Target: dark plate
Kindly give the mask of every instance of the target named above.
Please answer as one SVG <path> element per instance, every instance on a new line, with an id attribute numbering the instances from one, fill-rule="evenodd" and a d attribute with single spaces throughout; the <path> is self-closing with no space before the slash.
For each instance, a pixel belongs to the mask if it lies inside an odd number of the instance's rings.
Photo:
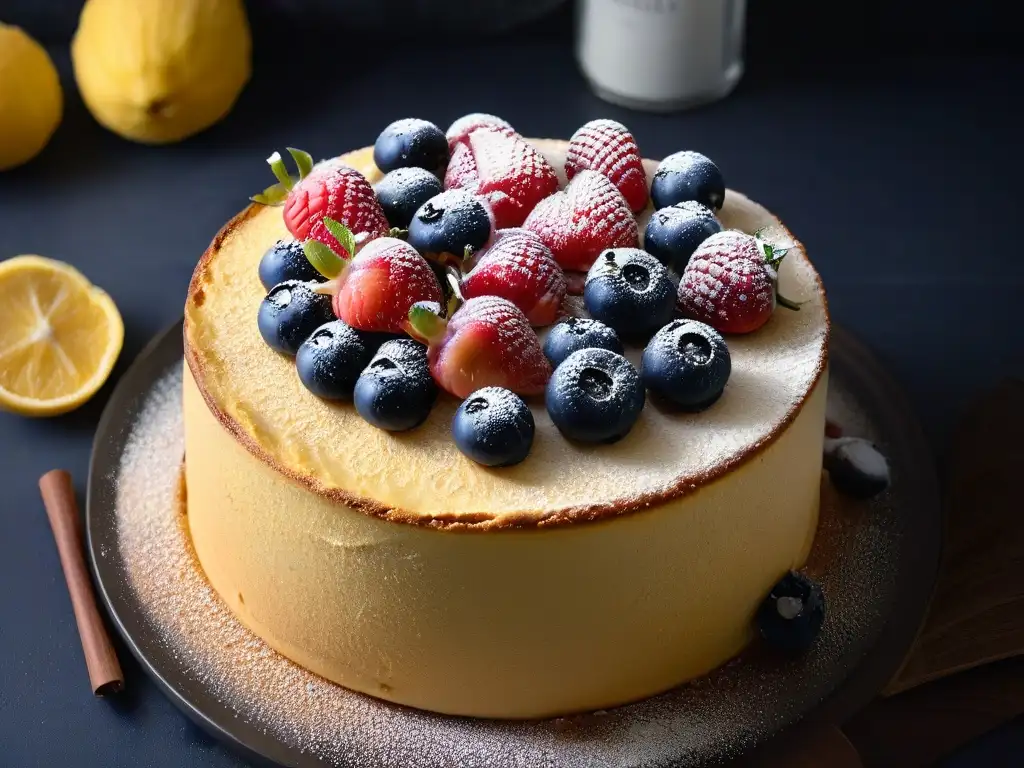
<path id="1" fill-rule="evenodd" d="M 895 592 L 878 638 L 852 671 L 831 672 L 842 679 L 823 681 L 832 692 L 817 706 L 795 715 L 807 720 L 839 724 L 870 701 L 898 670 L 924 618 L 938 569 L 943 526 L 936 480 L 927 444 L 903 394 L 864 346 L 842 329 L 834 329 L 830 349 L 831 382 L 855 398 L 880 434 L 900 483 L 897 510 L 902 531 L 894 574 Z M 239 717 L 202 684 L 183 674 L 179 663 L 146 618 L 146 613 L 127 583 L 120 554 L 116 522 L 116 486 L 124 445 L 153 385 L 174 367 L 182 364 L 182 327 L 180 321 L 158 337 L 143 351 L 117 385 L 97 429 L 90 470 L 87 505 L 88 548 L 100 595 L 131 651 L 158 685 L 193 721 L 252 760 L 297 767 L 322 766 L 323 762 L 282 742 Z"/>

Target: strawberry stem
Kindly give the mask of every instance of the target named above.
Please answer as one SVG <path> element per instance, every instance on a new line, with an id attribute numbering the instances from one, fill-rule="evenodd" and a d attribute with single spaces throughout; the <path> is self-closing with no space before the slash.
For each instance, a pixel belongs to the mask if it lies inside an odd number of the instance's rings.
<path id="1" fill-rule="evenodd" d="M 447 320 L 439 315 L 441 308 L 435 303 L 431 302 L 419 302 L 410 307 L 408 319 L 404 325 L 405 330 L 412 336 L 430 345 L 434 344 L 443 338 L 447 325 Z"/>
<path id="2" fill-rule="evenodd" d="M 303 251 L 310 264 L 322 275 L 329 280 L 336 278 L 340 275 L 344 268 L 347 260 L 336 253 L 328 246 L 316 240 L 306 240 L 303 244 Z"/>
<path id="3" fill-rule="evenodd" d="M 318 294 L 332 296 L 338 292 L 340 287 L 340 280 L 336 278 L 323 283 L 316 283 L 311 286 L 312 291 Z"/>
<path id="4" fill-rule="evenodd" d="M 393 238 L 404 239 L 408 236 L 408 229 L 405 229 L 397 227 L 392 227 L 389 231 L 388 236 Z"/>
<path id="5" fill-rule="evenodd" d="M 294 185 L 295 181 L 289 174 L 280 153 L 276 151 L 267 158 L 267 162 L 278 181 L 285 190 L 290 191 Z"/>

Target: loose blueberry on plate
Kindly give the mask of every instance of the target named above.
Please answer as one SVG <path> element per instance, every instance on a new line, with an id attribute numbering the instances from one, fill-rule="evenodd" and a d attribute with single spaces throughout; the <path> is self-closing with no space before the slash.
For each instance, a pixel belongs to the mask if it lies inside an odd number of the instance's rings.
<path id="1" fill-rule="evenodd" d="M 480 198 L 462 190 L 449 190 L 430 199 L 417 210 L 410 222 L 407 241 L 425 257 L 436 262 L 460 264 L 467 255 L 483 248 L 491 242 L 494 229 L 492 212 Z"/>
<path id="2" fill-rule="evenodd" d="M 313 284 L 294 280 L 289 280 L 274 286 L 263 300 L 259 308 L 257 320 L 260 333 L 267 344 L 279 352 L 294 356 L 302 344 L 316 329 L 334 319 L 331 296 L 318 293 L 313 290 Z"/>
<path id="3" fill-rule="evenodd" d="M 352 328 L 340 320 L 335 320 L 320 327 L 300 346 L 296 358 L 297 373 L 301 382 L 312 394 L 325 399 L 335 400 L 350 399 L 359 376 L 372 358 L 375 351 L 364 337 L 363 333 Z"/>
<path id="4" fill-rule="evenodd" d="M 546 388 L 546 407 L 553 422 L 563 435 L 571 440 L 592 443 L 612 443 L 626 436 L 637 420 L 645 403 L 645 393 L 640 378 L 632 364 L 623 356 L 609 350 L 597 348 L 587 348 L 572 353 L 555 370 Z"/>
<path id="5" fill-rule="evenodd" d="M 259 264 L 259 278 L 265 289 L 270 290 L 276 285 L 291 280 L 296 280 L 304 282 L 323 282 L 327 280 L 311 264 L 304 253 L 302 243 L 295 239 L 279 240 L 266 251 Z"/>
<path id="6" fill-rule="evenodd" d="M 723 175 L 717 166 L 707 157 L 697 152 L 683 151 L 668 156 L 659 165 L 652 180 L 651 195 L 655 208 L 660 209 L 686 201 L 695 201 L 715 210 L 720 209 L 724 202 L 726 188 Z"/>
<path id="7" fill-rule="evenodd" d="M 603 348 L 619 354 L 623 354 L 623 346 L 618 336 L 613 329 L 601 322 L 588 318 L 569 317 L 551 328 L 544 342 L 543 350 L 552 365 L 556 367 L 575 351 L 588 348 Z"/>
<path id="8" fill-rule="evenodd" d="M 657 211 L 651 216 L 645 229 L 644 240 L 644 249 L 667 267 L 680 275 L 696 249 L 710 236 L 722 231 L 722 227 L 711 209 L 695 201 L 684 201 Z"/>
<path id="9" fill-rule="evenodd" d="M 825 602 L 821 587 L 801 573 L 791 571 L 776 584 L 762 603 L 757 614 L 757 622 L 761 636 L 770 645 L 780 650 L 795 653 L 808 650 L 819 634 L 825 617 Z"/>
<path id="10" fill-rule="evenodd" d="M 524 401 L 516 393 L 501 387 L 485 387 L 473 393 L 460 405 L 453 419 L 452 430 L 455 443 L 461 452 L 472 460 L 485 466 L 498 467 L 510 466 L 522 462 L 530 452 L 534 438 L 535 424 L 532 413 Z"/>
<path id="11" fill-rule="evenodd" d="M 888 487 L 890 480 L 890 473 L 887 460 L 870 441 L 855 437 L 825 438 L 824 453 L 824 467 L 828 470 L 830 479 L 835 488 L 846 495 L 860 499 L 867 499 L 880 493 Z"/>
<path id="12" fill-rule="evenodd" d="M 382 172 L 387 173 L 401 167 L 419 167 L 438 174 L 444 170 L 449 158 L 447 138 L 438 126 L 422 119 L 407 118 L 393 122 L 382 131 L 375 142 L 373 155 L 375 164 Z"/>
<path id="13" fill-rule="evenodd" d="M 730 353 L 722 336 L 710 326 L 694 320 L 675 320 L 657 332 L 645 349 L 642 358 L 641 377 L 644 384 L 656 398 L 687 411 L 702 411 L 719 399 L 731 372 Z"/>
<path id="14" fill-rule="evenodd" d="M 410 338 L 384 342 L 355 383 L 353 398 L 356 410 L 364 420 L 381 429 L 394 432 L 413 429 L 425 421 L 436 399 L 438 391 L 428 367 L 426 347 Z"/>
<path id="15" fill-rule="evenodd" d="M 443 186 L 438 177 L 424 169 L 416 167 L 397 168 L 386 175 L 375 187 L 377 198 L 391 226 L 396 228 L 407 229 L 416 211 L 431 198 L 443 192 Z"/>
<path id="16" fill-rule="evenodd" d="M 634 248 L 615 248 L 603 252 L 594 263 L 587 275 L 584 291 L 584 303 L 589 314 L 615 330 L 621 338 L 628 340 L 647 340 L 657 330 L 671 320 L 675 312 L 676 289 L 664 265 L 642 250 Z"/>

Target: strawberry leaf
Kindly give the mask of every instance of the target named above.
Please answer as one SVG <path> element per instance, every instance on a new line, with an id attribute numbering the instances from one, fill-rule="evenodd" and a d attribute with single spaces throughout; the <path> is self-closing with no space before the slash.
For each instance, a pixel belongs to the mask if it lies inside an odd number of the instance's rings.
<path id="1" fill-rule="evenodd" d="M 346 261 L 328 246 L 316 240 L 308 240 L 303 243 L 303 251 L 310 264 L 325 278 L 332 279 L 338 276 L 344 268 Z"/>
<path id="2" fill-rule="evenodd" d="M 345 250 L 349 256 L 354 256 L 356 252 L 357 246 L 356 239 L 350 229 L 343 224 L 331 218 L 324 216 L 323 221 L 324 225 L 330 233 L 337 239 L 339 243 Z"/>
<path id="3" fill-rule="evenodd" d="M 277 206 L 281 205 L 287 196 L 288 192 L 279 182 L 266 188 L 262 193 L 250 197 L 250 200 L 254 203 L 271 206 Z"/>
<path id="4" fill-rule="evenodd" d="M 300 180 L 306 178 L 313 169 L 314 163 L 312 156 L 308 153 L 299 149 L 288 147 L 287 150 L 291 156 L 297 167 Z"/>
<path id="5" fill-rule="evenodd" d="M 282 158 L 279 152 L 275 151 L 272 155 L 267 158 L 267 162 L 270 166 L 273 173 L 285 190 L 290 191 L 294 185 L 295 181 L 289 174 Z"/>
<path id="6" fill-rule="evenodd" d="M 440 340 L 444 335 L 448 323 L 440 314 L 442 310 L 440 306 L 434 302 L 418 302 L 410 307 L 405 328 L 408 333 L 418 339 L 430 344 Z"/>

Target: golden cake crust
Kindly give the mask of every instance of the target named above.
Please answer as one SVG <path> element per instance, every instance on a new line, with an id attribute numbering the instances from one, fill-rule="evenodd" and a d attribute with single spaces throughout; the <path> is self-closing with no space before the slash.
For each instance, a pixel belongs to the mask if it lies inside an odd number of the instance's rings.
<path id="1" fill-rule="evenodd" d="M 236 215 L 220 230 L 204 253 L 191 280 L 187 297 L 184 333 L 185 360 L 210 411 L 225 429 L 256 458 L 313 493 L 361 512 L 391 522 L 451 530 L 478 531 L 551 527 L 600 521 L 653 508 L 695 492 L 755 458 L 766 448 L 774 443 L 798 415 L 827 368 L 827 355 L 830 320 L 823 286 L 802 245 L 779 220 L 740 194 L 730 190 L 727 194 L 727 206 L 731 200 L 756 209 L 762 220 L 769 216 L 774 239 L 783 239 L 795 249 L 805 264 L 814 294 L 809 300 L 820 304 L 822 332 L 815 360 L 803 394 L 755 440 L 713 465 L 681 475 L 657 487 L 619 497 L 552 508 L 511 509 L 499 512 L 444 510 L 418 511 L 399 504 L 389 503 L 323 481 L 311 473 L 295 468 L 254 436 L 253 431 L 225 409 L 208 384 L 212 372 L 196 338 L 195 312 L 203 307 L 212 284 L 211 267 L 232 237 L 264 209 L 254 203 Z M 374 183 L 379 177 L 379 171 L 372 167 L 372 147 L 345 154 L 340 159 L 363 171 Z M 565 141 L 532 140 L 545 154 L 558 156 L 564 151 Z M 645 161 L 650 176 L 656 163 Z M 556 167 L 564 182 L 564 176 L 559 162 Z M 641 217 L 650 216 L 650 208 Z M 274 355 L 267 349 L 268 358 Z"/>

